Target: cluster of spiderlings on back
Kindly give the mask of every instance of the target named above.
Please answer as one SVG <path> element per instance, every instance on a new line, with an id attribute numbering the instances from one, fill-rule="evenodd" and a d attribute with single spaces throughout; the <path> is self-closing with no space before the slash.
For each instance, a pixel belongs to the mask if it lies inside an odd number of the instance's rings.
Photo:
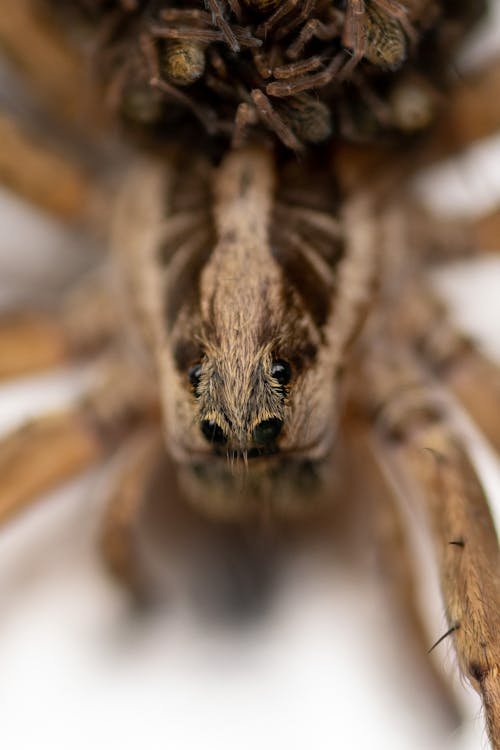
<path id="1" fill-rule="evenodd" d="M 214 140 L 239 144 L 260 133 L 269 133 L 296 152 L 308 145 L 322 143 L 333 137 L 356 142 L 418 132 L 430 125 L 452 73 L 452 59 L 458 43 L 484 8 L 481 0 L 280 0 L 200 0 L 166 2 L 161 0 L 75 0 L 71 3 L 49 0 L 51 4 L 80 11 L 94 26 L 98 43 L 98 66 L 109 103 L 124 123 L 137 132 L 154 137 L 174 132 L 177 136 L 206 133 Z"/>

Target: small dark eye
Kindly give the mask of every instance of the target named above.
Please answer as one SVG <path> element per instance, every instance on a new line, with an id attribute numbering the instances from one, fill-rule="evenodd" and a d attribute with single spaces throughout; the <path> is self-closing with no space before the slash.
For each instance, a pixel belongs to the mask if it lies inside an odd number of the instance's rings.
<path id="1" fill-rule="evenodd" d="M 202 433 L 208 442 L 219 445 L 223 445 L 227 442 L 227 438 L 222 429 L 214 420 L 202 420 L 200 427 Z"/>
<path id="2" fill-rule="evenodd" d="M 277 380 L 280 385 L 284 386 L 288 384 L 291 378 L 291 370 L 290 366 L 287 361 L 281 360 L 276 360 L 272 365 L 271 370 L 271 374 L 273 378 Z"/>
<path id="3" fill-rule="evenodd" d="M 198 362 L 189 369 L 188 374 L 189 380 L 193 388 L 196 396 L 197 394 L 197 390 L 201 378 L 201 374 L 202 368 L 201 363 Z"/>
<path id="4" fill-rule="evenodd" d="M 272 418 L 261 422 L 253 429 L 253 438 L 256 443 L 261 444 L 268 444 L 274 441 L 281 432 L 283 425 L 282 421 L 276 418 Z"/>

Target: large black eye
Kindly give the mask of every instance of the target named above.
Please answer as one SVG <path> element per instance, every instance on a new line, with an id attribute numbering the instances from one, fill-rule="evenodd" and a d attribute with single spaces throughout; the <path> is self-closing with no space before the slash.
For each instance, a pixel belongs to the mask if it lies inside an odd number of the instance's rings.
<path id="1" fill-rule="evenodd" d="M 202 420 L 200 427 L 202 433 L 208 442 L 219 445 L 223 445 L 227 442 L 227 438 L 222 429 L 214 420 Z"/>
<path id="2" fill-rule="evenodd" d="M 202 368 L 201 363 L 198 362 L 189 369 L 188 374 L 189 380 L 193 388 L 195 395 L 198 396 L 197 390 L 201 378 L 201 374 Z"/>
<path id="3" fill-rule="evenodd" d="M 272 365 L 271 370 L 271 374 L 273 378 L 277 380 L 280 385 L 285 386 L 288 384 L 291 378 L 291 370 L 290 366 L 287 361 L 281 360 L 276 360 Z"/>
<path id="4" fill-rule="evenodd" d="M 253 429 L 253 438 L 256 443 L 261 444 L 268 444 L 274 442 L 282 430 L 283 425 L 282 421 L 276 418 L 272 418 L 261 422 Z"/>

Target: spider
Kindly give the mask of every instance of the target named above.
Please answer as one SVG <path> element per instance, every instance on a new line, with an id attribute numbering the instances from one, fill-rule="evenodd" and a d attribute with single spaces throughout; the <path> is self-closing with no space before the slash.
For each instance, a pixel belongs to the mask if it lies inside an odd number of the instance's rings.
<path id="1" fill-rule="evenodd" d="M 2 44 L 38 88 L 65 134 L 66 149 L 35 141 L 7 114 L 0 121 L 4 150 L 0 171 L 6 183 L 46 210 L 109 235 L 116 288 L 111 294 L 107 274 L 98 273 L 67 295 L 57 310 L 4 311 L 0 324 L 0 376 L 5 379 L 39 371 L 107 349 L 113 353 L 101 379 L 74 407 L 33 420 L 0 442 L 0 521 L 19 513 L 43 491 L 112 454 L 133 435 L 135 448 L 113 492 L 102 536 L 103 555 L 111 569 L 138 594 L 144 584 L 135 552 L 135 533 L 157 465 L 163 462 L 171 476 L 170 503 L 179 500 L 216 524 L 301 524 L 327 518 L 332 506 L 345 502 L 344 490 L 376 497 L 373 525 L 392 587 L 407 609 L 414 631 L 424 637 L 414 593 L 413 573 L 401 513 L 401 496 L 407 496 L 423 511 L 436 555 L 448 625 L 462 671 L 482 697 L 491 746 L 500 749 L 500 552 L 487 502 L 455 413 L 453 397 L 463 404 L 498 450 L 499 370 L 453 323 L 428 283 L 427 270 L 449 251 L 450 238 L 439 223 L 418 210 L 403 188 L 417 167 L 497 128 L 496 70 L 482 71 L 471 90 L 457 85 L 440 120 L 423 142 L 328 143 L 332 132 L 328 105 L 347 77 L 373 109 L 378 126 L 413 123 L 414 91 L 403 74 L 385 99 L 386 78 L 374 92 L 371 81 L 401 65 L 423 22 L 425 2 L 413 14 L 394 0 L 349 1 L 327 33 L 314 20 L 324 3 L 266 3 L 267 19 L 247 24 L 246 14 L 257 10 L 229 2 L 231 20 L 224 6 L 210 2 L 213 19 L 201 8 L 161 9 L 159 22 L 143 24 L 142 3 L 124 3 L 101 35 L 113 41 L 121 24 L 139 24 L 125 66 L 113 75 L 108 92 L 133 121 L 155 126 L 153 154 L 122 144 L 118 158 L 82 127 L 78 105 L 93 95 L 75 49 L 27 0 L 15 4 L 19 27 L 0 26 Z M 178 105 L 192 112 L 211 137 L 186 147 Z M 324 68 L 323 52 L 300 58 L 305 46 L 315 40 L 342 43 Z M 302 98 L 305 77 L 308 91 L 330 85 L 340 75 L 325 99 Z M 278 138 L 245 130 L 260 119 Z M 110 67 L 129 49 L 128 44 L 110 49 Z M 85 169 L 84 153 L 90 153 L 101 168 Z M 224 103 L 214 108 L 208 92 L 218 92 Z M 325 141 L 328 145 L 307 151 L 303 143 Z M 274 37 L 273 29 L 285 16 L 288 24 Z M 352 136 L 360 136 L 360 123 L 353 118 Z M 299 161 L 282 147 L 303 152 Z M 268 69 L 276 81 L 262 84 Z M 110 132 L 106 120 L 94 128 Z"/>

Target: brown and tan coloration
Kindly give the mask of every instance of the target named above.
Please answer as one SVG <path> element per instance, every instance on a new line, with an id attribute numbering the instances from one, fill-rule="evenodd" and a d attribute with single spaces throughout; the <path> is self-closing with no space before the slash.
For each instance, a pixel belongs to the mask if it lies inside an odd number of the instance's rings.
<path id="1" fill-rule="evenodd" d="M 337 202 L 334 183 L 304 186 L 300 170 L 282 176 L 287 187 L 279 188 L 272 154 L 264 149 L 246 149 L 230 154 L 216 170 L 207 164 L 188 170 L 197 179 L 199 198 L 190 191 L 190 211 L 182 210 L 182 191 L 175 168 L 143 167 L 132 177 L 118 205 L 116 247 L 121 255 L 128 288 L 133 291 L 160 376 L 168 441 L 175 459 L 184 465 L 194 464 L 201 475 L 230 475 L 233 470 L 237 494 L 214 499 L 221 513 L 254 512 L 255 501 L 246 502 L 237 466 L 251 459 L 262 475 L 273 475 L 277 487 L 284 483 L 290 496 L 288 476 L 292 462 L 324 462 L 331 448 L 335 427 L 336 389 L 323 389 L 322 382 L 335 383 L 349 343 L 360 324 L 371 296 L 377 265 L 377 232 L 368 199 L 361 195 L 341 207 L 338 218 L 331 216 Z M 260 446 L 253 436 L 257 426 L 276 419 L 284 428 L 272 445 Z M 224 434 L 224 444 L 210 449 L 199 427 L 207 421 Z M 273 362 L 287 361 L 291 369 L 291 383 L 284 388 L 272 375 Z M 201 365 L 195 395 L 188 377 L 189 367 Z M 210 495 L 202 483 L 195 502 L 210 504 Z M 272 481 L 268 490 L 280 504 L 280 492 L 274 493 Z M 214 194 L 211 211 L 207 211 L 207 195 Z"/>
<path id="2" fill-rule="evenodd" d="M 462 669 L 483 698 L 492 748 L 500 749 L 499 606 L 499 550 L 487 504 L 449 399 L 442 399 L 442 385 L 459 397 L 495 446 L 500 445 L 498 414 L 499 370 L 455 330 L 427 287 L 426 264 L 437 251 L 413 245 L 406 202 L 395 197 L 412 166 L 399 164 L 406 152 L 381 148 L 342 150 L 288 159 L 263 138 L 245 146 L 245 125 L 262 122 L 284 143 L 298 151 L 310 139 L 311 121 L 301 130 L 311 100 L 300 95 L 309 88 L 327 88 L 346 63 L 346 52 L 320 63 L 315 55 L 301 59 L 302 50 L 314 41 L 332 42 L 346 32 L 354 70 L 364 55 L 377 68 L 396 66 L 411 52 L 414 31 L 435 23 L 436 2 L 397 3 L 392 0 L 350 1 L 341 13 L 316 17 L 310 3 L 256 3 L 260 24 L 277 35 L 281 17 L 290 37 L 267 58 L 252 27 L 244 26 L 245 5 L 211 0 L 212 19 L 201 7 L 188 17 L 177 8 L 159 31 L 141 37 L 128 56 L 135 77 L 118 92 L 139 94 L 134 115 L 157 124 L 172 102 L 181 103 L 216 133 L 222 121 L 202 102 L 181 92 L 162 77 L 160 47 L 166 40 L 224 44 L 234 53 L 245 48 L 259 76 L 233 104 L 240 116 L 239 147 L 221 156 L 218 149 L 184 151 L 168 141 L 153 160 L 140 160 L 123 179 L 113 212 L 112 259 L 120 279 L 121 305 L 95 317 L 97 291 L 60 320 L 52 316 L 6 315 L 0 323 L 0 355 L 6 359 L 3 375 L 32 372 L 114 343 L 126 353 L 89 395 L 64 413 L 41 418 L 2 440 L 0 447 L 0 517 L 7 519 L 71 474 L 109 455 L 131 434 L 140 431 L 124 473 L 113 494 L 103 538 L 105 555 L 114 572 L 135 586 L 139 583 L 134 532 L 157 456 L 159 424 L 164 430 L 164 460 L 177 475 L 175 490 L 181 499 L 215 522 L 262 517 L 274 523 L 320 514 L 332 503 L 345 501 L 336 484 L 343 467 L 336 459 L 345 441 L 367 467 L 361 483 L 388 495 L 379 523 L 386 528 L 387 557 L 403 561 L 391 584 L 405 604 L 418 639 L 423 640 L 404 539 L 388 493 L 406 496 L 424 512 L 436 553 L 445 607 Z M 48 156 L 43 167 L 57 178 L 51 192 L 40 190 L 39 174 L 30 168 L 39 152 L 16 130 L 7 168 L 16 176 L 9 184 L 52 212 L 89 221 L 88 196 L 101 194 L 74 166 Z M 216 91 L 228 80 L 227 51 L 206 49 Z M 478 104 L 462 90 L 453 106 L 463 114 Z M 121 2 L 115 9 L 136 19 L 137 4 Z M 325 125 L 324 102 L 318 101 L 312 123 Z M 145 55 L 150 77 L 133 66 Z M 368 91 L 368 100 L 385 117 L 386 109 Z M 491 106 L 485 107 L 485 123 L 498 122 Z M 396 86 L 427 86 L 401 77 Z M 406 129 L 413 118 L 404 104 L 402 120 Z M 58 192 L 64 176 L 73 190 Z M 58 100 L 56 81 L 46 89 Z M 360 449 L 348 434 L 363 436 Z M 481 398 L 474 385 L 481 376 Z"/>

